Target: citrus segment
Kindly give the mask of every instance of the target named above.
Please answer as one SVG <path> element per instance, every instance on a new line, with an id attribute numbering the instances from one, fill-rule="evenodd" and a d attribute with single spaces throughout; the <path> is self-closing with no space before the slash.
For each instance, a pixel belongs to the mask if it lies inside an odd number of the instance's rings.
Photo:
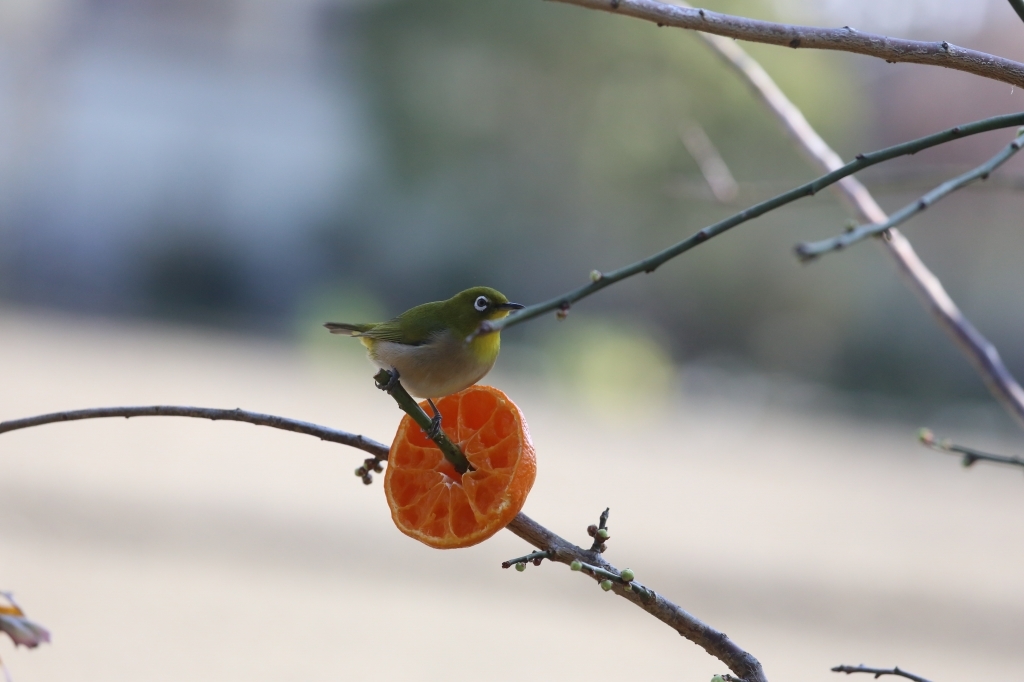
<path id="1" fill-rule="evenodd" d="M 492 387 L 476 385 L 436 401 L 445 432 L 460 448 L 475 470 L 460 475 L 418 425 L 408 416 L 403 417 L 390 451 L 384 481 L 384 489 L 394 522 L 400 531 L 432 547 L 444 549 L 467 547 L 483 541 L 507 525 L 523 507 L 536 475 L 535 453 L 522 412 L 503 392 Z"/>

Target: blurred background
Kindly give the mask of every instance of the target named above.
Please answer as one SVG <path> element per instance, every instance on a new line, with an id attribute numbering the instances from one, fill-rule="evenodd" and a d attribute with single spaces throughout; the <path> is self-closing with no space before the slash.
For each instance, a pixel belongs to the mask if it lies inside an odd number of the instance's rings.
<path id="1" fill-rule="evenodd" d="M 0 25 L 0 295 L 8 305 L 120 318 L 164 319 L 292 339 L 321 333 L 316 324 L 328 316 L 385 317 L 480 282 L 492 285 L 527 304 L 580 285 L 592 269 L 609 270 L 666 246 L 743 207 L 814 176 L 745 87 L 692 35 L 555 4 L 513 2 L 278 0 L 6 0 Z M 870 244 L 801 268 L 790 254 L 794 242 L 835 234 L 848 218 L 831 193 L 801 202 L 751 223 L 646 277 L 634 279 L 577 306 L 564 330 L 552 318 L 509 333 L 505 343 L 538 349 L 571 335 L 604 341 L 581 331 L 589 323 L 654 344 L 667 361 L 783 374 L 847 389 L 940 402 L 985 398 L 984 389 Z M 1024 93 L 960 73 L 815 51 L 787 51 L 753 45 L 749 48 L 844 157 L 970 120 L 1020 109 Z M 1024 298 L 1019 296 L 1024 160 L 1016 158 L 987 183 L 960 193 L 906 227 L 909 236 L 970 317 L 996 342 L 1010 366 L 1024 374 Z M 776 1 L 714 3 L 719 10 L 795 22 L 838 24 L 920 38 L 940 39 L 1024 59 L 1018 21 L 1007 3 L 922 0 L 901 3 Z M 863 178 L 889 211 L 994 153 L 1013 132 L 1001 130 L 869 170 Z M 682 137 L 695 126 L 716 146 L 738 186 L 726 204 L 715 199 Z M 526 359 L 522 370 L 548 370 Z"/>
<path id="2" fill-rule="evenodd" d="M 1 419 L 65 408 L 136 402 L 234 405 L 352 428 L 388 442 L 397 415 L 372 389 L 359 346 L 324 334 L 323 321 L 380 319 L 475 284 L 489 284 L 526 304 L 584 284 L 590 271 L 623 266 L 815 175 L 746 88 L 693 34 L 558 4 L 501 0 L 5 0 L 0 6 L 0 239 Z M 1007 472 L 966 476 L 949 460 L 913 449 L 911 428 L 924 424 L 980 446 L 1013 450 L 1019 433 L 874 246 L 869 243 L 801 267 L 791 246 L 841 232 L 849 215 L 825 192 L 738 228 L 648 275 L 624 282 L 576 305 L 563 323 L 549 317 L 506 331 L 495 385 L 510 385 L 549 420 L 546 444 L 562 458 L 531 498 L 555 531 L 582 530 L 616 493 L 635 518 L 636 551 L 664 578 L 666 594 L 758 637 L 791 679 L 817 679 L 807 649 L 829 664 L 865 662 L 912 667 L 899 652 L 917 650 L 929 673 L 1018 670 L 1021 656 L 1006 635 L 1024 627 L 1022 593 L 1009 577 L 961 578 L 1022 568 L 1019 481 Z M 353 546 L 394 596 L 388 614 L 425 597 L 415 581 L 387 561 L 409 561 L 404 537 L 378 541 L 389 525 L 377 495 L 348 480 L 357 458 L 240 427 L 137 423 L 57 427 L 3 437 L 0 447 L 0 587 L 13 587 L 58 635 L 54 647 L 15 659 L 27 679 L 158 679 L 159 674 L 207 679 L 338 679 L 381 633 L 369 587 L 344 548 Z M 1024 92 L 960 73 L 850 55 L 746 45 L 844 158 L 968 121 L 1024 108 Z M 908 223 L 904 232 L 1018 377 L 1024 375 L 1023 158 Z M 737 0 L 704 5 L 719 12 L 941 40 L 1024 61 L 1024 27 L 1005 0 Z M 1010 129 L 981 135 L 868 170 L 861 177 L 889 212 L 996 153 L 1014 134 Z M 420 555 L 447 594 L 462 571 L 487 584 L 446 617 L 491 618 L 486 601 L 505 590 L 510 624 L 519 600 L 492 565 L 521 549 L 508 537 L 479 563 Z M 643 427 L 643 463 L 716 483 L 665 489 L 662 509 L 641 480 L 602 485 L 586 454 L 612 462 Z M 678 553 L 652 551 L 681 518 L 721 506 L 726 515 Z M 560 641 L 543 665 L 570 666 L 600 631 L 549 632 L 547 624 L 531 634 L 535 646 Z M 736 551 L 722 537 L 772 538 L 761 565 L 690 566 L 692 559 Z M 322 497 L 305 477 L 265 501 L 267 476 L 282 478 L 297 460 L 281 452 L 311 452 Z M 87 613 L 124 635 L 154 621 L 175 623 L 105 654 Z M 683 669 L 675 636 L 654 647 L 668 665 L 644 669 L 649 677 L 720 671 L 705 661 Z M 431 679 L 439 673 L 381 666 L 380 651 L 359 663 L 359 679 Z M 537 578 L 537 611 L 573 629 L 572 607 Z M 710 143 L 735 184 L 711 188 L 697 161 Z M 782 491 L 722 502 L 739 474 Z M 444 669 L 447 679 L 502 679 L 520 674 L 514 658 L 500 671 Z M 213 621 L 199 628 L 190 605 L 197 597 L 225 600 Z M 255 606 L 263 598 L 287 619 L 286 644 Z M 949 498 L 980 515 L 952 534 Z M 845 479 L 857 503 L 822 498 L 823 489 Z M 271 555 L 273 578 L 231 579 Z M 607 621 L 589 592 L 572 602 L 597 624 Z M 323 624 L 357 602 L 363 605 L 341 630 Z M 304 588 L 294 583 L 311 561 L 321 568 Z M 862 557 L 859 548 L 877 541 L 888 558 Z M 943 482 L 919 489 L 922 464 Z M 607 669 L 636 673 L 626 657 Z M 697 444 L 726 461 L 708 464 Z M 316 658 L 336 646 L 345 660 Z M 889 658 L 871 662 L 869 641 Z M 320 634 L 306 642 L 305 617 Z M 225 657 L 209 641 L 229 640 Z"/>

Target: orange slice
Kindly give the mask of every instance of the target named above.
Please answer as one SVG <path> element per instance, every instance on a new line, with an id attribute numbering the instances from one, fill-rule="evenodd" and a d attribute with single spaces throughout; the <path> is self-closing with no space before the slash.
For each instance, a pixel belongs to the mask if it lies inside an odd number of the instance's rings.
<path id="1" fill-rule="evenodd" d="M 535 453 L 522 412 L 502 391 L 488 386 L 472 386 L 464 390 L 436 401 L 447 436 L 458 445 L 475 469 L 460 476 L 437 447 L 410 417 L 403 417 L 390 450 L 384 481 L 384 489 L 394 522 L 400 531 L 434 548 L 445 549 L 468 547 L 486 540 L 508 524 L 522 508 L 536 477 Z"/>

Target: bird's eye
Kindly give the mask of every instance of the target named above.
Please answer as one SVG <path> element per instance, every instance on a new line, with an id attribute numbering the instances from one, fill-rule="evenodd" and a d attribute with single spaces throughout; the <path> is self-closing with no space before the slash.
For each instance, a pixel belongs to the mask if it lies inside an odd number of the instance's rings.
<path id="1" fill-rule="evenodd" d="M 488 298 L 484 296 L 479 296 L 474 302 L 474 307 L 477 311 L 482 312 L 486 310 L 489 306 L 490 302 Z"/>

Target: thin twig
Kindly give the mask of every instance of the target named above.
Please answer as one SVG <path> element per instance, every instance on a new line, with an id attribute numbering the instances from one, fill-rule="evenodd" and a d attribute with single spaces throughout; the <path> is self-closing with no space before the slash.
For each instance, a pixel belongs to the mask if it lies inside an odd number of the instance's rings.
<path id="1" fill-rule="evenodd" d="M 948 439 L 937 439 L 929 429 L 921 429 L 918 436 L 921 443 L 935 450 L 962 455 L 962 464 L 965 468 L 970 467 L 978 461 L 983 461 L 1020 467 L 1024 469 L 1024 459 L 1017 457 L 986 453 L 969 447 L 955 444 Z"/>
<path id="2" fill-rule="evenodd" d="M 589 535 L 594 538 L 590 551 L 598 553 L 603 553 L 606 549 L 606 540 L 611 539 L 607 529 L 607 523 L 610 512 L 610 508 L 606 508 L 599 518 L 599 524 L 589 526 L 587 530 Z"/>
<path id="3" fill-rule="evenodd" d="M 394 399 L 401 409 L 409 415 L 438 447 L 444 456 L 460 475 L 475 469 L 456 444 L 452 442 L 439 426 L 434 434 L 431 419 L 411 396 L 400 382 L 392 379 L 391 371 L 381 369 L 374 378 L 378 387 L 385 391 Z"/>
<path id="4" fill-rule="evenodd" d="M 767 682 L 766 677 L 760 664 L 755 657 L 738 646 L 725 634 L 711 627 L 649 588 L 638 584 L 613 581 L 611 591 L 626 599 L 671 627 L 683 636 L 726 664 L 733 673 L 749 682 Z M 551 560 L 571 565 L 573 560 L 616 576 L 622 573 L 606 561 L 600 554 L 586 550 L 567 541 L 521 513 L 507 526 L 508 530 L 535 547 L 552 553 Z M 594 575 L 596 581 L 607 579 L 603 575 Z M 643 595 L 638 588 L 643 588 Z"/>
<path id="5" fill-rule="evenodd" d="M 885 675 L 900 676 L 911 680 L 914 682 L 929 682 L 928 680 L 919 676 L 901 670 L 897 667 L 890 669 L 882 669 L 870 668 L 863 666 L 851 666 L 841 665 L 830 669 L 834 672 L 837 672 L 849 674 L 854 673 L 865 673 L 874 675 L 876 679 Z"/>
<path id="6" fill-rule="evenodd" d="M 536 551 L 526 555 L 502 562 L 501 566 L 503 569 L 507 569 L 514 565 L 532 563 L 538 567 L 544 559 L 549 559 L 551 556 L 551 552 L 544 550 L 546 551 Z"/>
<path id="7" fill-rule="evenodd" d="M 798 199 L 813 195 L 835 183 L 840 183 L 844 190 L 855 197 L 867 192 L 861 184 L 849 176 L 863 169 L 900 156 L 910 155 L 947 142 L 983 132 L 1009 127 L 1024 125 L 1024 112 L 980 120 L 907 142 L 872 152 L 858 155 L 856 159 L 844 165 L 839 161 L 828 173 L 789 191 L 755 205 L 703 229 L 684 240 L 647 258 L 608 273 L 592 272 L 590 283 L 542 303 L 531 305 L 502 319 L 482 323 L 472 336 L 500 331 L 552 311 L 565 311 L 575 302 L 587 297 L 614 283 L 641 273 L 651 273 L 664 263 L 730 229 Z M 822 146 L 834 155 L 822 140 L 820 144 L 812 148 L 817 154 Z M 801 116 L 792 104 L 789 116 Z M 855 183 L 852 190 L 843 184 L 849 181 Z M 1022 415 L 1024 415 L 1024 393 L 1022 393 Z M 804 128 L 811 128 L 804 120 Z"/>
<path id="8" fill-rule="evenodd" d="M 871 236 L 878 235 L 905 222 L 948 195 L 978 180 L 983 180 L 1015 154 L 1024 146 L 1024 138 L 1019 134 L 1017 138 L 987 162 L 961 175 L 942 184 L 893 214 L 885 222 L 859 225 L 854 229 L 832 238 L 815 242 L 804 242 L 795 247 L 796 254 L 803 261 L 808 261 L 832 251 L 840 250 Z"/>
<path id="9" fill-rule="evenodd" d="M 368 452 L 378 459 L 386 459 L 389 451 L 388 446 L 363 436 L 302 421 L 237 409 L 233 410 L 184 406 L 140 406 L 136 407 L 114 407 L 85 409 L 52 413 L 21 419 L 0 422 L 0 434 L 26 428 L 47 424 L 89 419 L 121 417 L 126 418 L 150 416 L 187 417 L 217 421 L 222 420 L 243 422 L 313 436 L 325 441 L 342 444 Z"/>
<path id="10" fill-rule="evenodd" d="M 792 25 L 757 20 L 650 0 L 553 0 L 558 2 L 625 15 L 666 26 L 694 30 L 735 39 L 795 48 L 806 48 L 850 52 L 883 59 L 890 63 L 902 62 L 932 65 L 966 72 L 1024 88 L 1024 64 L 1004 58 L 956 46 L 944 41 L 930 42 L 901 39 L 861 32 L 849 27 L 827 28 Z"/>
<path id="11" fill-rule="evenodd" d="M 1006 367 L 994 345 L 985 338 L 963 314 L 938 279 L 922 261 L 911 244 L 898 229 L 890 229 L 887 238 L 880 242 L 894 261 L 905 282 L 969 361 L 996 399 L 1020 424 L 1024 426 L 1024 390 Z M 783 93 L 763 68 L 734 41 L 717 35 L 697 34 L 748 82 L 755 93 L 775 116 L 813 165 L 825 171 L 832 171 L 843 167 L 843 161 L 816 132 L 800 111 Z M 844 177 L 834 188 L 863 221 L 877 223 L 885 222 L 888 217 L 865 187 L 854 177 Z"/>
<path id="12" fill-rule="evenodd" d="M 732 203 L 736 198 L 739 188 L 725 161 L 703 128 L 693 120 L 680 128 L 680 138 L 686 150 L 697 164 L 707 184 L 716 200 L 724 204 Z"/>
<path id="13" fill-rule="evenodd" d="M 1008 0 L 1011 6 L 1022 20 L 1024 22 L 1024 0 Z"/>

